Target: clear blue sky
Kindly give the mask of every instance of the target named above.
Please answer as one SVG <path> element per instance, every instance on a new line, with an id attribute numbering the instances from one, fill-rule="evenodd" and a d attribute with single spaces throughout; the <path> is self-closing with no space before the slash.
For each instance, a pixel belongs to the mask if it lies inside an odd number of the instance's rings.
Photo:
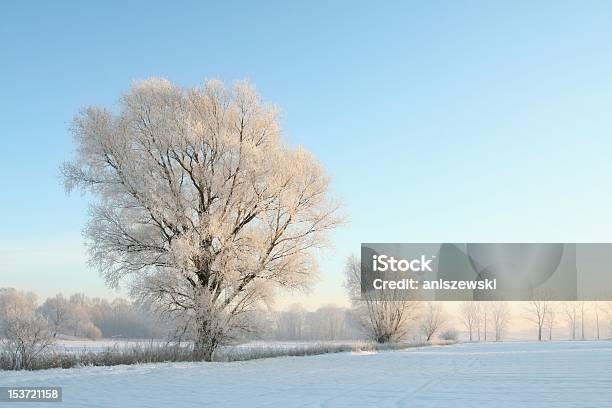
<path id="1" fill-rule="evenodd" d="M 0 241 L 0 285 L 34 290 L 44 296 L 60 291 L 112 296 L 94 270 L 87 268 L 80 232 L 87 217 L 87 199 L 76 194 L 66 197 L 58 177 L 58 164 L 70 157 L 72 147 L 67 125 L 80 106 L 94 104 L 114 107 L 118 97 L 136 79 L 159 75 L 185 86 L 194 86 L 207 77 L 227 80 L 249 78 L 266 98 L 282 108 L 282 121 L 288 140 L 314 151 L 334 178 L 333 188 L 345 201 L 351 225 L 334 234 L 336 250 L 321 261 L 322 278 L 309 299 L 313 302 L 342 301 L 342 263 L 347 254 L 358 252 L 361 241 L 611 241 L 612 209 L 612 4 L 608 2 L 471 2 L 256 2 L 117 2 L 13 2 L 0 4 L 0 134 L 2 138 L 0 167 L 2 230 Z"/>

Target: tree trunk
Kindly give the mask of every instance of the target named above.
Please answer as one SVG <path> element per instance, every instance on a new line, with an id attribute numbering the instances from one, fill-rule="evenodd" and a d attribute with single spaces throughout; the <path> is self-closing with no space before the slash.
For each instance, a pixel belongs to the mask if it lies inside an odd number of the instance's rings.
<path id="1" fill-rule="evenodd" d="M 487 315 L 485 312 L 484 317 L 484 340 L 486 343 L 487 339 Z"/>
<path id="2" fill-rule="evenodd" d="M 213 353 L 219 344 L 219 335 L 215 329 L 213 324 L 207 319 L 199 319 L 198 326 L 196 332 L 197 337 L 196 337 L 194 345 L 194 356 L 196 360 L 211 362 L 213 357 Z"/>
<path id="3" fill-rule="evenodd" d="M 212 360 L 213 354 L 218 345 L 208 337 L 208 334 L 202 337 L 199 333 L 194 346 L 194 356 L 196 360 L 211 362 Z"/>
<path id="4" fill-rule="evenodd" d="M 552 329 L 553 327 L 552 322 L 549 327 L 549 341 L 552 341 Z"/>
<path id="5" fill-rule="evenodd" d="M 541 324 L 538 328 L 538 341 L 542 341 L 542 327 Z"/>

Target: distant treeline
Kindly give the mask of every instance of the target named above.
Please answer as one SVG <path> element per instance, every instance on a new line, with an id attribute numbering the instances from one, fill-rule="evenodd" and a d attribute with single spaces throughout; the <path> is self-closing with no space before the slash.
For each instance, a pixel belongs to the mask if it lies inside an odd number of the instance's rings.
<path id="1" fill-rule="evenodd" d="M 12 316 L 28 316 L 40 319 L 54 338 L 87 338 L 92 339 L 109 338 L 156 339 L 169 339 L 174 335 L 176 327 L 150 308 L 123 298 L 117 298 L 111 301 L 100 298 L 90 298 L 81 293 L 68 296 L 61 294 L 39 301 L 35 294 L 10 288 L 0 288 L 0 323 Z M 280 340 L 284 341 L 317 340 L 347 340 L 364 338 L 354 321 L 351 310 L 333 305 L 327 305 L 314 311 L 308 311 L 298 303 L 283 311 L 260 310 L 250 315 L 256 329 L 245 334 L 243 340 Z"/>
<path id="2" fill-rule="evenodd" d="M 83 294 L 74 294 L 68 297 L 61 294 L 48 298 L 41 303 L 37 302 L 37 297 L 32 293 L 21 292 L 11 288 L 0 288 L 0 320 L 13 314 L 25 316 L 35 315 L 44 319 L 53 337 L 74 337 L 95 339 L 102 338 L 122 337 L 127 338 L 154 338 L 163 337 L 169 329 L 152 312 L 133 302 L 121 298 L 117 298 L 111 301 L 99 298 L 89 298 Z"/>

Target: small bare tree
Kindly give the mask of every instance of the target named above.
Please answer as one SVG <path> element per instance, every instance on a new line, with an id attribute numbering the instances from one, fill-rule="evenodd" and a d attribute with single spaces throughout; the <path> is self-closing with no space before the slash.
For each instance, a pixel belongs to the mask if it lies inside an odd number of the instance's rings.
<path id="1" fill-rule="evenodd" d="M 579 309 L 580 309 L 578 302 L 565 302 L 563 305 L 563 309 L 569 328 L 569 334 L 570 332 L 569 338 L 572 340 L 576 340 L 576 334 L 578 318 Z"/>
<path id="2" fill-rule="evenodd" d="M 11 356 L 13 364 L 12 369 L 29 369 L 34 359 L 46 350 L 49 346 L 53 344 L 53 339 L 46 321 L 40 316 L 33 314 L 26 313 L 19 316 L 14 316 L 6 320 L 2 324 L 2 337 L 4 337 L 4 346 Z"/>
<path id="3" fill-rule="evenodd" d="M 604 311 L 603 310 L 602 304 L 603 303 L 595 301 L 597 302 L 593 302 L 593 311 L 595 316 L 596 330 L 596 339 L 600 341 L 600 313 Z"/>
<path id="4" fill-rule="evenodd" d="M 555 305 L 551 303 L 548 308 L 546 318 L 545 316 L 547 326 L 548 328 L 548 340 L 552 342 L 554 323 L 555 325 L 556 313 L 556 309 Z"/>
<path id="5" fill-rule="evenodd" d="M 408 335 L 412 322 L 418 317 L 419 307 L 419 302 L 408 300 L 396 290 L 383 290 L 365 294 L 362 300 L 361 295 L 361 267 L 359 258 L 352 256 L 347 259 L 345 270 L 345 287 L 350 299 L 362 329 L 370 339 L 379 343 L 384 343 L 401 341 Z"/>
<path id="6" fill-rule="evenodd" d="M 11 369 L 30 369 L 35 358 L 45 351 L 53 343 L 53 339 L 47 323 L 44 318 L 37 314 L 35 308 L 35 296 L 10 289 L 0 289 L 0 343 L 5 351 L 9 354 L 11 362 Z"/>
<path id="7" fill-rule="evenodd" d="M 283 340 L 302 340 L 304 339 L 303 335 L 306 312 L 305 308 L 300 304 L 292 304 L 287 310 L 283 311 L 277 312 L 276 317 L 276 328 L 278 337 Z"/>
<path id="8" fill-rule="evenodd" d="M 348 338 L 347 333 L 348 332 L 346 324 L 346 310 L 337 306 L 331 304 L 322 307 L 310 314 L 311 318 L 310 329 L 311 331 L 310 338 L 314 340 L 338 340 Z"/>
<path id="9" fill-rule="evenodd" d="M 460 314 L 461 320 L 464 326 L 469 333 L 469 342 L 473 341 L 473 332 L 477 328 L 479 321 L 479 315 L 478 304 L 473 301 L 466 301 L 461 303 L 460 310 Z"/>
<path id="10" fill-rule="evenodd" d="M 63 330 L 67 329 L 67 324 L 70 314 L 70 305 L 67 299 L 64 298 L 62 294 L 58 294 L 52 298 L 47 298 L 40 308 L 40 312 L 47 320 L 52 328 L 54 337 Z"/>
<path id="11" fill-rule="evenodd" d="M 476 317 L 475 322 L 476 322 L 477 338 L 478 341 L 484 340 L 485 342 L 487 341 L 488 325 L 488 320 L 490 315 L 489 310 L 489 302 L 482 301 L 484 302 L 474 302 L 475 312 Z"/>
<path id="12" fill-rule="evenodd" d="M 446 316 L 441 303 L 437 302 L 427 302 L 425 306 L 425 310 L 423 319 L 421 323 L 421 329 L 427 341 L 431 341 L 435 334 L 442 328 L 446 321 Z"/>
<path id="13" fill-rule="evenodd" d="M 509 323 L 510 315 L 508 305 L 506 302 L 490 302 L 491 310 L 491 319 L 494 327 L 495 337 L 495 341 L 501 341 L 503 338 L 506 329 Z"/>
<path id="14" fill-rule="evenodd" d="M 607 301 L 602 304 L 602 306 L 603 312 L 605 316 L 607 327 L 606 336 L 608 337 L 612 336 L 612 301 Z"/>
<path id="15" fill-rule="evenodd" d="M 588 306 L 585 301 L 581 301 L 577 303 L 579 308 L 580 313 L 581 329 L 581 340 L 585 340 L 586 339 L 585 334 L 585 315 L 588 309 L 587 306 Z"/>
<path id="16" fill-rule="evenodd" d="M 538 332 L 538 341 L 542 341 L 543 332 L 546 320 L 549 313 L 550 305 L 549 296 L 544 293 L 534 293 L 534 299 L 528 302 L 526 310 L 527 315 L 526 319 L 530 321 L 536 325 Z"/>

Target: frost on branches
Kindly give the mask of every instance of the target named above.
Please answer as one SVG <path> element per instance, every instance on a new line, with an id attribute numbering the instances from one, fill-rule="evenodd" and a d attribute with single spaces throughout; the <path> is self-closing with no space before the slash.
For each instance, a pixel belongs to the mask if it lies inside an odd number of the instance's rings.
<path id="1" fill-rule="evenodd" d="M 202 87 L 191 89 L 180 88 L 163 79 L 150 79 L 135 84 L 121 99 L 118 114 L 99 107 L 86 107 L 74 118 L 72 130 L 76 146 L 75 158 L 62 168 L 67 191 L 79 188 L 96 197 L 85 232 L 92 261 L 112 287 L 127 280 L 138 296 L 158 306 L 162 311 L 190 323 L 190 331 L 195 334 L 195 350 L 202 359 L 211 360 L 214 349 L 241 330 L 249 328 L 249 311 L 270 298 L 276 287 L 304 288 L 316 274 L 315 249 L 325 246 L 327 233 L 341 222 L 337 204 L 329 196 L 329 180 L 318 161 L 307 151 L 285 145 L 282 140 L 275 108 L 261 101 L 252 85 L 238 81 L 230 88 L 217 81 L 207 81 Z"/>
<path id="2" fill-rule="evenodd" d="M 405 340 L 412 328 L 412 324 L 419 316 L 421 303 L 419 301 L 406 299 L 406 295 L 401 293 L 401 290 L 385 288 L 384 290 L 361 293 L 361 266 L 360 259 L 351 255 L 346 261 L 345 270 L 345 288 L 352 302 L 355 315 L 357 321 L 366 335 L 372 340 L 379 343 L 393 343 Z"/>

